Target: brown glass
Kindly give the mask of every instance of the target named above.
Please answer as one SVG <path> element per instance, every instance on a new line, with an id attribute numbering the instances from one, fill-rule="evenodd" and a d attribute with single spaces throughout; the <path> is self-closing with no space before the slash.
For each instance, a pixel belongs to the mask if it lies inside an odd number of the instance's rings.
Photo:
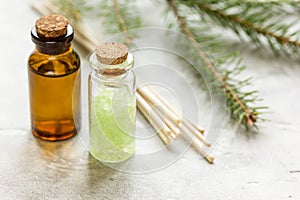
<path id="1" fill-rule="evenodd" d="M 69 24 L 67 34 L 65 37 L 48 40 L 45 40 L 37 35 L 35 28 L 34 27 L 31 33 L 32 39 L 36 46 L 35 50 L 30 56 L 28 62 L 29 89 L 32 133 L 37 137 L 42 139 L 51 141 L 64 140 L 72 137 L 77 133 L 75 121 L 79 118 L 80 94 L 80 81 L 79 76 L 80 60 L 78 54 L 72 49 L 71 42 L 73 38 L 73 29 Z"/>

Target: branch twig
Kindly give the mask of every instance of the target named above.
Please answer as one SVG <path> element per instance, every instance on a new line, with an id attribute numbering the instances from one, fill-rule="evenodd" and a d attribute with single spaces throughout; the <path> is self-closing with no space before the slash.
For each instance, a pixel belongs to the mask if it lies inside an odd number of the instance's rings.
<path id="1" fill-rule="evenodd" d="M 224 84 L 224 88 L 227 94 L 231 95 L 234 100 L 241 108 L 246 114 L 245 118 L 245 122 L 250 126 L 253 126 L 256 121 L 256 116 L 250 111 L 248 109 L 244 103 L 242 102 L 238 96 L 231 87 L 217 70 L 216 66 L 215 65 L 203 49 L 201 48 L 196 40 L 194 35 L 186 25 L 184 19 L 179 13 L 177 8 L 173 0 L 167 0 L 167 1 L 173 12 L 176 18 L 183 33 L 187 35 L 189 40 L 192 44 L 197 50 L 197 52 L 201 58 L 202 58 L 206 65 L 213 74 L 215 78 L 219 81 Z"/>
<path id="2" fill-rule="evenodd" d="M 213 14 L 214 15 L 220 18 L 227 19 L 225 20 L 231 21 L 237 24 L 241 27 L 242 27 L 253 30 L 260 34 L 274 38 L 278 41 L 283 44 L 289 44 L 300 47 L 300 42 L 295 40 L 294 41 L 289 38 L 271 31 L 263 27 L 255 25 L 255 24 L 233 15 L 228 15 L 218 10 L 215 10 L 206 5 L 202 3 L 197 3 L 197 5 L 200 9 Z"/>
<path id="3" fill-rule="evenodd" d="M 113 0 L 114 4 L 114 10 L 116 14 L 117 19 L 122 31 L 124 31 L 126 33 L 126 37 L 124 43 L 127 47 L 128 46 L 132 43 L 132 37 L 129 35 L 127 26 L 124 19 L 119 5 L 117 0 Z"/>

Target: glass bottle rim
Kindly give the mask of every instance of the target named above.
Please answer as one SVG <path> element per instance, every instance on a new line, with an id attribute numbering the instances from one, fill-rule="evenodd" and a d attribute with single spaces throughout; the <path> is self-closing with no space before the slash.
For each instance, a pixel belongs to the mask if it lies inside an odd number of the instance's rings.
<path id="1" fill-rule="evenodd" d="M 57 38 L 51 39 L 45 39 L 41 37 L 38 36 L 36 29 L 36 27 L 34 26 L 31 31 L 31 35 L 32 41 L 36 44 L 41 44 L 39 43 L 47 44 L 52 45 L 50 44 L 55 44 L 59 43 L 66 44 L 71 43 L 74 37 L 74 32 L 73 27 L 69 24 L 68 23 L 67 30 L 67 34 L 65 36 Z"/>
<path id="2" fill-rule="evenodd" d="M 128 54 L 127 59 L 122 63 L 121 64 L 111 65 L 102 63 L 98 60 L 96 55 L 96 51 L 93 51 L 90 55 L 88 60 L 89 64 L 91 70 L 96 72 L 98 74 L 105 76 L 116 76 L 124 74 L 130 70 L 134 65 L 134 56 L 129 51 Z M 120 73 L 116 74 L 105 74 L 105 70 L 113 70 L 120 71 Z"/>

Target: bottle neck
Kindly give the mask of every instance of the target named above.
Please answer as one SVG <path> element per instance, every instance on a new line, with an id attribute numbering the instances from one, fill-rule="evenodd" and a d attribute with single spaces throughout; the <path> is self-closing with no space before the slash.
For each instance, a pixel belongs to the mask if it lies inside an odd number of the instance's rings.
<path id="1" fill-rule="evenodd" d="M 129 89 L 129 91 L 134 91 L 135 87 L 135 82 L 136 80 L 134 72 L 130 70 L 125 73 L 121 75 L 115 76 L 108 76 L 101 74 L 100 74 L 95 71 L 93 71 L 90 75 L 91 80 L 98 85 L 102 85 L 103 86 L 117 88 L 124 87 L 128 87 Z"/>
<path id="2" fill-rule="evenodd" d="M 98 74 L 98 76 L 99 76 L 111 79 L 115 79 L 117 80 L 125 76 L 130 70 L 133 67 L 134 63 L 134 59 L 132 54 L 130 53 L 128 53 L 127 60 L 120 64 L 114 65 L 110 65 L 104 64 L 98 61 L 95 51 L 90 55 L 89 60 L 89 65 L 91 70 Z"/>
<path id="3" fill-rule="evenodd" d="M 100 73 L 97 71 L 93 71 L 94 76 L 95 76 L 99 79 L 105 81 L 113 82 L 117 82 L 122 81 L 122 79 L 126 78 L 127 74 L 131 71 L 127 71 L 122 74 L 114 75 L 106 75 L 101 72 Z"/>
<path id="4" fill-rule="evenodd" d="M 32 41 L 36 44 L 36 49 L 41 53 L 51 55 L 58 55 L 67 52 L 71 47 L 71 42 L 73 39 L 74 35 L 73 28 L 69 25 L 68 24 L 67 33 L 64 37 L 56 38 L 49 40 L 47 40 L 38 36 L 36 29 L 34 27 L 31 32 Z"/>
<path id="5" fill-rule="evenodd" d="M 73 48 L 72 47 L 71 44 L 65 45 L 48 45 L 43 44 L 41 45 L 36 45 L 36 50 L 41 53 L 44 54 L 53 55 L 57 55 L 62 54 L 68 51 Z"/>

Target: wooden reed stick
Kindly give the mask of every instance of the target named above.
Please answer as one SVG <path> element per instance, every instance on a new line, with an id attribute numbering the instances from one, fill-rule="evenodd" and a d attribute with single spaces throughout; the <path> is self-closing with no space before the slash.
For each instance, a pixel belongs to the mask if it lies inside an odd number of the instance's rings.
<path id="1" fill-rule="evenodd" d="M 193 140 L 192 145 L 201 155 L 202 156 L 211 164 L 214 162 L 214 157 L 210 154 L 207 153 L 203 151 L 200 145 L 195 141 L 194 142 Z"/>
<path id="2" fill-rule="evenodd" d="M 179 128 L 178 128 L 174 125 L 170 119 L 169 119 L 158 110 L 157 107 L 148 105 L 152 111 L 153 110 L 156 114 L 158 117 L 159 115 L 160 120 L 170 129 L 172 133 L 171 134 L 172 139 L 178 139 L 176 138 L 180 135 L 180 131 Z M 145 103 L 149 104 L 145 98 L 140 93 L 138 89 L 137 92 L 140 96 L 145 102 Z"/>
<path id="3" fill-rule="evenodd" d="M 206 142 L 206 141 L 203 135 L 201 134 L 198 133 L 200 132 L 195 132 L 196 129 L 192 129 L 194 128 L 192 127 L 184 121 L 183 120 L 182 125 L 186 126 L 189 132 L 190 132 L 206 146 L 209 147 L 212 145 L 210 143 Z"/>
<path id="4" fill-rule="evenodd" d="M 176 125 L 178 125 L 180 124 L 182 120 L 177 116 L 170 110 L 166 108 L 166 106 L 154 95 L 150 95 L 152 94 L 148 87 L 144 86 L 137 88 L 137 92 L 152 106 L 158 107 L 157 108 L 158 112 L 161 112 L 163 116 L 165 112 L 166 116 L 166 117 Z"/>
<path id="5" fill-rule="evenodd" d="M 159 135 L 163 142 L 167 145 L 171 142 L 170 138 L 167 136 L 170 136 L 172 132 L 167 126 L 163 125 L 161 125 L 159 116 L 155 113 L 152 114 L 154 115 L 150 115 L 151 107 L 142 97 L 139 93 L 136 93 L 137 105 L 139 109 L 147 120 L 152 126 Z"/>
<path id="6" fill-rule="evenodd" d="M 193 123 L 189 120 L 183 117 L 177 112 L 176 111 L 176 110 L 171 107 L 168 102 L 167 102 L 155 91 L 149 86 L 145 86 L 143 87 L 147 87 L 152 94 L 156 96 L 165 107 L 169 110 L 175 115 L 179 118 L 183 118 L 184 123 L 188 124 L 194 128 L 198 131 L 200 132 L 198 133 L 204 134 L 204 132 L 205 132 L 203 128 L 198 127 Z"/>
<path id="7" fill-rule="evenodd" d="M 193 133 L 188 130 L 186 126 L 182 126 L 181 128 L 182 132 L 186 133 L 187 134 L 183 134 L 184 138 L 187 140 L 191 142 L 191 144 L 195 150 L 199 152 L 201 156 L 203 156 L 209 163 L 213 163 L 214 161 L 214 157 L 208 153 L 203 150 L 202 147 L 201 141 L 196 138 Z"/>
<path id="8" fill-rule="evenodd" d="M 177 139 L 178 137 L 178 135 L 179 137 L 181 133 L 179 129 L 180 128 L 175 127 L 173 123 L 166 117 L 162 115 L 161 114 L 161 113 L 157 111 L 158 110 L 154 108 L 153 110 L 156 111 L 156 112 L 164 123 L 165 123 L 172 132 L 172 137 L 173 139 Z"/>

